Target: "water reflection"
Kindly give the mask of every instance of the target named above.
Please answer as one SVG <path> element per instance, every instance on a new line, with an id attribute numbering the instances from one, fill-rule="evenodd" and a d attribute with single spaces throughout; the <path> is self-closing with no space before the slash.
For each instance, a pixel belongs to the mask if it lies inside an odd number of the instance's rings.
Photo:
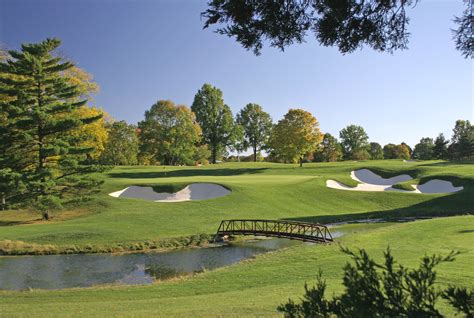
<path id="1" fill-rule="evenodd" d="M 77 287 L 85 287 L 104 284 L 150 284 L 156 279 L 163 280 L 205 270 L 210 270 L 250 258 L 258 254 L 301 243 L 283 239 L 268 239 L 217 247 L 181 250 L 162 253 L 151 253 L 112 255 L 103 254 L 95 255 L 63 255 L 0 257 L 0 289 L 13 290 L 22 290 L 30 288 L 45 289 L 59 289 Z"/>

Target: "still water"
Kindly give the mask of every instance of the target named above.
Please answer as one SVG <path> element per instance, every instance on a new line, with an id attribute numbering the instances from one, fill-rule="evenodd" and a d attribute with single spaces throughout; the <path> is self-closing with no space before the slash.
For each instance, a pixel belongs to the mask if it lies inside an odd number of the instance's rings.
<path id="1" fill-rule="evenodd" d="M 141 253 L 112 255 L 106 254 L 64 255 L 29 256 L 12 256 L 0 257 L 0 289 L 8 290 L 43 289 L 59 289 L 77 287 L 86 287 L 107 284 L 122 284 L 126 285 L 141 284 L 151 284 L 154 280 L 168 279 L 206 270 L 210 270 L 238 262 L 266 252 L 304 243 L 282 239 L 266 239 L 216 247 L 189 249 L 156 253 Z"/>

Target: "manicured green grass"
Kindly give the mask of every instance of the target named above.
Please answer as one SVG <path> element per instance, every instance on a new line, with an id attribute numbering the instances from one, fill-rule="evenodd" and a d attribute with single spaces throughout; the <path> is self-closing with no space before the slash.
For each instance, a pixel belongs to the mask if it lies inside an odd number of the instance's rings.
<path id="1" fill-rule="evenodd" d="M 105 183 L 101 193 L 91 201 L 58 214 L 49 222 L 38 221 L 38 216 L 26 211 L 0 212 L 0 249 L 5 240 L 18 244 L 18 249 L 41 249 L 45 243 L 53 249 L 74 247 L 78 251 L 93 251 L 98 248 L 111 249 L 116 246 L 141 246 L 146 243 L 189 242 L 185 237 L 202 233 L 213 234 L 222 219 L 241 218 L 287 219 L 304 221 L 331 222 L 367 218 L 395 218 L 405 216 L 445 216 L 472 214 L 474 203 L 474 166 L 433 161 L 410 163 L 395 161 L 378 161 L 307 164 L 302 169 L 295 165 L 239 163 L 200 167 L 122 167 L 113 169 L 103 176 Z M 350 259 L 339 250 L 338 244 L 322 245 L 302 245 L 262 255 L 238 264 L 193 276 L 146 286 L 101 287 L 52 291 L 0 292 L 0 316 L 207 316 L 276 316 L 275 307 L 289 297 L 296 298 L 302 295 L 304 282 L 313 280 L 319 268 L 323 270 L 329 286 L 329 293 L 341 291 L 342 266 Z M 397 259 L 405 265 L 416 266 L 420 257 L 426 253 L 447 253 L 454 249 L 463 252 L 454 263 L 444 264 L 439 267 L 439 283 L 444 286 L 449 283 L 470 287 L 474 285 L 474 248 L 474 216 L 456 216 L 452 217 L 396 224 L 346 225 L 340 228 L 349 234 L 337 240 L 347 247 L 367 249 L 372 256 L 381 259 L 383 250 L 389 245 Z M 330 189 L 325 186 L 326 179 L 334 179 L 351 185 L 350 170 L 368 168 L 385 176 L 407 173 L 419 181 L 435 178 L 447 179 L 465 187 L 463 191 L 446 195 L 431 195 L 391 192 L 359 192 Z M 113 198 L 106 194 L 133 185 L 149 185 L 159 189 L 177 190 L 192 182 L 211 182 L 221 184 L 232 190 L 230 195 L 212 200 L 174 203 L 157 203 L 135 199 Z M 443 311 L 450 315 L 454 313 L 444 306 Z"/>
<path id="2" fill-rule="evenodd" d="M 418 184 L 418 180 L 417 179 L 413 179 L 408 181 L 398 183 L 392 186 L 394 188 L 409 191 L 413 191 L 416 189 L 412 186 Z"/>
<path id="3" fill-rule="evenodd" d="M 48 244 L 63 246 L 75 245 L 78 249 L 88 246 L 99 246 L 103 248 L 120 244 L 131 244 L 148 240 L 155 241 L 204 233 L 214 233 L 222 219 L 239 218 L 289 219 L 305 221 L 329 222 L 372 217 L 427 216 L 441 216 L 471 213 L 474 205 L 474 166 L 431 161 L 427 162 L 405 163 L 399 160 L 387 161 L 377 161 L 306 164 L 303 168 L 293 165 L 262 163 L 233 163 L 199 167 L 122 167 L 113 169 L 103 176 L 105 183 L 100 195 L 80 208 L 88 211 L 87 215 L 64 220 L 0 227 L 0 240 L 23 241 L 27 243 Z M 428 195 L 405 193 L 380 193 L 343 191 L 326 188 L 325 183 L 326 179 L 350 180 L 350 170 L 368 168 L 390 174 L 409 173 L 418 178 L 449 178 L 465 187 L 464 191 L 447 195 Z M 231 194 L 224 197 L 202 201 L 171 203 L 158 203 L 136 199 L 112 198 L 106 194 L 133 185 L 147 185 L 177 189 L 192 182 L 212 182 L 221 184 L 232 190 Z M 0 224 L 14 224 L 11 216 L 13 212 L 5 213 L 7 221 L 0 211 Z"/>
<path id="4" fill-rule="evenodd" d="M 119 316 L 142 317 L 160 316 L 165 317 L 179 316 L 192 317 L 200 316 L 208 317 L 277 316 L 276 306 L 284 301 L 289 297 L 296 298 L 302 295 L 304 282 L 312 283 L 319 268 L 322 268 L 329 287 L 329 294 L 341 291 L 342 266 L 350 259 L 341 253 L 337 244 L 323 245 L 302 244 L 291 248 L 258 256 L 254 259 L 227 267 L 189 277 L 148 286 L 138 286 L 106 287 L 57 291 L 0 292 L 0 307 L 3 316 Z M 440 253 L 445 255 L 454 249 L 461 252 L 455 262 L 442 264 L 438 268 L 438 281 L 441 287 L 450 284 L 472 287 L 474 283 L 474 272 L 472 268 L 474 253 L 472 246 L 474 239 L 474 216 L 459 216 L 406 223 L 367 226 L 349 225 L 351 233 L 339 239 L 340 243 L 351 248 L 364 247 L 373 256 L 380 260 L 386 247 L 390 245 L 394 255 L 402 264 L 412 267 L 418 266 L 420 256 L 424 254 Z M 445 304 L 441 303 L 441 308 L 446 315 L 454 314 Z"/>

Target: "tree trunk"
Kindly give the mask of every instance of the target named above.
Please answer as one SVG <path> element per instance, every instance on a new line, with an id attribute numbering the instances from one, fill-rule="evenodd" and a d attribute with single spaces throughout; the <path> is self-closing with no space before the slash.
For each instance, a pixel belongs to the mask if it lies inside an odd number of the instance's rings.
<path id="1" fill-rule="evenodd" d="M 303 167 L 303 157 L 300 157 L 300 167 Z"/>
<path id="2" fill-rule="evenodd" d="M 255 163 L 257 160 L 257 151 L 255 145 L 253 148 L 253 157 Z"/>
<path id="3" fill-rule="evenodd" d="M 43 220 L 48 221 L 49 219 L 49 213 L 48 211 L 44 211 L 42 214 Z"/>
<path id="4" fill-rule="evenodd" d="M 211 161 L 214 165 L 216 162 L 217 152 L 217 148 L 215 147 L 213 147 L 212 152 L 212 156 Z"/>

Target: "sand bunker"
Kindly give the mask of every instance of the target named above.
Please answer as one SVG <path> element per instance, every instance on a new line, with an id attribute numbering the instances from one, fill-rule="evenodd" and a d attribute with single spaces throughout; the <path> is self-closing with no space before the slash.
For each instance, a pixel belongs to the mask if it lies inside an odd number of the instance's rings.
<path id="1" fill-rule="evenodd" d="M 194 183 L 187 186 L 183 189 L 175 193 L 158 193 L 154 191 L 152 187 L 135 186 L 131 186 L 119 191 L 108 194 L 114 197 L 134 198 L 148 200 L 156 202 L 178 202 L 196 200 L 205 200 L 224 196 L 230 194 L 231 191 L 220 185 L 209 183 Z"/>
<path id="2" fill-rule="evenodd" d="M 443 180 L 437 179 L 432 179 L 423 184 L 419 185 L 414 185 L 415 189 L 416 187 L 416 192 L 421 193 L 429 193 L 433 194 L 438 193 L 448 193 L 455 192 L 463 190 L 462 186 L 458 187 L 454 187 L 450 181 Z"/>
<path id="3" fill-rule="evenodd" d="M 384 178 L 378 175 L 367 169 L 359 169 L 361 170 L 351 171 L 351 178 L 362 183 L 374 185 L 390 186 L 398 183 L 408 181 L 413 178 L 406 174 L 401 175 L 390 178 Z"/>
<path id="4" fill-rule="evenodd" d="M 392 185 L 402 182 L 408 181 L 412 179 L 408 174 L 401 175 L 390 178 L 384 178 L 367 169 L 362 169 L 351 172 L 351 179 L 361 182 L 355 187 L 350 187 L 334 180 L 327 180 L 326 183 L 327 187 L 341 190 L 358 191 L 390 191 L 414 193 L 427 193 L 431 194 L 450 193 L 463 190 L 463 187 L 454 187 L 450 181 L 436 179 L 430 180 L 423 184 L 419 185 L 414 185 L 415 190 L 411 191 L 393 188 Z"/>

